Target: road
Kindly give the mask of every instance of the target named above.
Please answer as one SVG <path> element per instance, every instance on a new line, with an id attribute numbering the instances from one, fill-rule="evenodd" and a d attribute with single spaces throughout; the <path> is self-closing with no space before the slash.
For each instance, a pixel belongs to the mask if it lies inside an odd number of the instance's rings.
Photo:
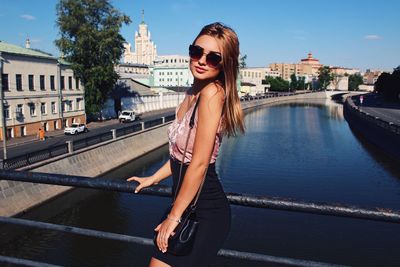
<path id="1" fill-rule="evenodd" d="M 146 121 L 174 114 L 175 108 L 158 111 L 144 113 L 139 120 L 129 123 L 120 123 L 117 119 L 100 122 L 89 123 L 88 126 L 89 131 L 87 133 L 83 133 L 73 136 L 67 135 L 69 136 L 64 135 L 62 130 L 58 130 L 53 132 L 46 132 L 46 141 L 40 141 L 34 136 L 11 139 L 7 145 L 7 158 L 11 158 L 27 154 L 32 152 L 50 148 L 61 144 L 65 144 L 66 141 L 75 141 L 103 133 L 109 132 L 113 129 L 119 129 Z M 3 153 L 0 153 L 0 158 L 3 159 Z M 3 148 L 2 143 L 0 148 Z"/>
<path id="2" fill-rule="evenodd" d="M 376 94 L 369 94 L 364 96 L 364 100 L 362 106 L 358 100 L 354 103 L 363 111 L 375 117 L 378 117 L 383 120 L 387 122 L 391 122 L 400 126 L 400 103 L 386 103 Z"/>

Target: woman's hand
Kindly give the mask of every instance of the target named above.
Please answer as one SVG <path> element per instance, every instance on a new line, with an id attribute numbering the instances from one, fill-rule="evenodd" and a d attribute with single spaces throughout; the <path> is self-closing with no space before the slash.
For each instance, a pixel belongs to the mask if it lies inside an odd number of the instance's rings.
<path id="1" fill-rule="evenodd" d="M 135 193 L 137 193 L 143 188 L 148 187 L 154 184 L 157 184 L 156 180 L 151 176 L 149 177 L 144 177 L 142 178 L 135 176 L 132 177 L 127 179 L 128 182 L 135 181 L 139 183 L 135 190 Z"/>
<path id="2" fill-rule="evenodd" d="M 179 225 L 178 220 L 174 220 L 169 218 L 167 218 L 160 224 L 154 229 L 157 233 L 158 231 L 157 238 L 157 245 L 160 250 L 164 253 L 167 251 L 168 245 L 168 241 L 169 237 L 174 235 L 174 232 L 175 228 Z"/>

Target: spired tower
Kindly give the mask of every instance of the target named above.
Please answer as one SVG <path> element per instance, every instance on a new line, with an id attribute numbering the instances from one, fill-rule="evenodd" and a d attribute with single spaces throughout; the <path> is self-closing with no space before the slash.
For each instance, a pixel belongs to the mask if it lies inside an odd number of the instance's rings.
<path id="1" fill-rule="evenodd" d="M 157 49 L 155 43 L 151 39 L 151 35 L 148 29 L 148 25 L 144 21 L 144 10 L 142 10 L 142 20 L 139 26 L 139 33 L 137 30 L 135 33 L 135 52 L 131 52 L 131 43 L 125 43 L 124 45 L 125 49 L 124 54 L 124 63 L 141 64 L 148 65 L 152 65 L 157 55 Z"/>

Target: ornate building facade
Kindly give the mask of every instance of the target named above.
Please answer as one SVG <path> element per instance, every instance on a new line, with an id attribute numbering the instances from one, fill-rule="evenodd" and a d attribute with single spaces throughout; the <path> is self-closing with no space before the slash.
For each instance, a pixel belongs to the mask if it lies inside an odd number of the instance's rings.
<path id="1" fill-rule="evenodd" d="M 132 52 L 132 47 L 130 43 L 124 43 L 125 50 L 123 55 L 123 59 L 124 63 L 139 64 L 148 65 L 152 65 L 157 55 L 157 49 L 155 43 L 151 39 L 151 34 L 148 29 L 148 25 L 144 21 L 144 11 L 142 11 L 142 20 L 139 26 L 139 31 L 135 31 L 134 47 L 136 51 Z"/>

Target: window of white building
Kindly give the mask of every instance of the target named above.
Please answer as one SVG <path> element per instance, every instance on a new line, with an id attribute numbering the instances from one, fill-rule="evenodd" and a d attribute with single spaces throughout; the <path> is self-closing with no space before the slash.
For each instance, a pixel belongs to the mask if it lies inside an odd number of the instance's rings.
<path id="1" fill-rule="evenodd" d="M 42 115 L 47 114 L 46 105 L 46 103 L 41 103 L 41 113 Z"/>
<path id="2" fill-rule="evenodd" d="M 51 102 L 51 110 L 53 114 L 57 113 L 56 110 L 56 102 Z"/>
<path id="3" fill-rule="evenodd" d="M 32 117 L 36 116 L 36 105 L 33 103 L 29 103 L 30 116 Z"/>
<path id="4" fill-rule="evenodd" d="M 4 105 L 4 115 L 5 119 L 10 119 L 9 105 L 8 107 L 8 105 Z"/>

